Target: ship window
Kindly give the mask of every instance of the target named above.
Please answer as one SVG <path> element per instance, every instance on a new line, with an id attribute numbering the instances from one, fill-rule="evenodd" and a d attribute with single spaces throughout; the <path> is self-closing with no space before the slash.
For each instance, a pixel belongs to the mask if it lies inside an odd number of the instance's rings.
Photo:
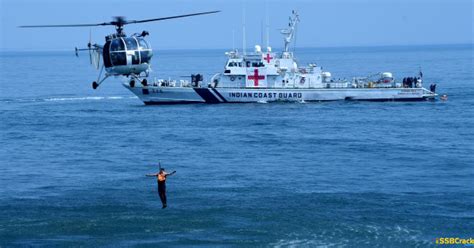
<path id="1" fill-rule="evenodd" d="M 137 40 L 136 42 L 135 38 L 126 38 L 124 39 L 125 41 L 127 50 L 137 50 L 138 45 L 137 44 Z"/>
<path id="2" fill-rule="evenodd" d="M 260 64 L 264 65 L 262 64 L 264 63 L 254 62 L 252 63 L 252 67 L 261 67 Z"/>
<path id="3" fill-rule="evenodd" d="M 110 52 L 110 57 L 111 61 L 114 66 L 126 65 L 127 64 L 126 53 L 124 52 L 112 52 L 111 54 Z"/>
<path id="4" fill-rule="evenodd" d="M 124 44 L 122 40 L 122 39 L 119 38 L 117 39 L 112 40 L 110 51 L 120 51 L 125 50 Z"/>

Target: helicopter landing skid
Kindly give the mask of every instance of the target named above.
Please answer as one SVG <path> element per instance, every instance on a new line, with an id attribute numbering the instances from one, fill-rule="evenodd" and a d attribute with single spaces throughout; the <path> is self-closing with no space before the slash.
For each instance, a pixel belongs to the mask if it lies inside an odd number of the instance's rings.
<path id="1" fill-rule="evenodd" d="M 135 85 L 135 80 L 139 82 L 144 86 L 148 86 L 148 82 L 147 80 L 148 74 L 147 72 L 145 76 L 142 76 L 134 74 L 130 75 L 131 77 L 130 81 L 129 82 L 130 87 L 132 87 L 132 89 Z M 141 79 L 142 78 L 144 79 Z"/>
<path id="2" fill-rule="evenodd" d="M 101 79 L 102 74 L 104 67 L 103 65 L 102 65 L 97 81 L 95 81 L 92 83 L 92 87 L 94 90 L 98 88 L 100 84 L 106 80 L 106 79 L 110 76 L 106 74 L 104 78 Z"/>

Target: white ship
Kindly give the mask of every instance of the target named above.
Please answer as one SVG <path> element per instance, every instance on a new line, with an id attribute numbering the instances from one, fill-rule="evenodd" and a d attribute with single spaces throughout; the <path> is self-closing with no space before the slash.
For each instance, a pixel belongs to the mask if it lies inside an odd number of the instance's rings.
<path id="1" fill-rule="evenodd" d="M 304 102 L 341 100 L 364 101 L 416 101 L 436 98 L 435 85 L 431 85 L 430 90 L 423 88 L 421 71 L 419 77 L 413 78 L 406 78 L 401 82 L 397 82 L 390 72 L 378 73 L 368 77 L 356 77 L 351 80 L 334 80 L 329 71 L 323 71 L 321 67 L 315 64 L 310 64 L 305 67 L 299 66 L 289 47 L 294 37 L 299 18 L 298 14 L 293 11 L 288 28 L 281 31 L 284 37 L 284 51 L 280 53 L 274 53 L 269 46 L 264 53 L 258 44 L 254 52 L 241 54 L 236 50 L 225 53 L 228 57 L 224 71 L 215 75 L 207 82 L 203 81 L 202 75 L 193 75 L 191 81 L 185 80 L 156 80 L 152 83 L 143 82 L 139 84 L 127 82 L 123 85 L 135 94 L 146 104 L 211 103 L 244 103 L 267 102 Z"/>

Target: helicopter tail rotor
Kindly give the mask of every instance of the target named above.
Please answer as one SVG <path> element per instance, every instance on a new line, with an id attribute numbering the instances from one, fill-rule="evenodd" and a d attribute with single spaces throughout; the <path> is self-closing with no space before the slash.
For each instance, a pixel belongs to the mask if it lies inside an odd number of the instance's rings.
<path id="1" fill-rule="evenodd" d="M 98 48 L 97 50 L 97 45 L 92 43 L 92 32 L 90 28 L 89 37 L 89 41 L 87 45 L 89 53 L 90 63 L 92 65 L 98 70 L 100 67 L 100 52 Z"/>
<path id="2" fill-rule="evenodd" d="M 87 51 L 89 54 L 89 59 L 90 63 L 95 69 L 99 70 L 101 64 L 100 60 L 101 58 L 101 54 L 103 50 L 103 46 L 93 43 L 92 38 L 92 32 L 90 29 L 89 34 L 89 39 L 86 48 L 79 48 L 75 47 L 75 53 L 76 57 L 79 57 L 79 52 L 83 51 Z"/>

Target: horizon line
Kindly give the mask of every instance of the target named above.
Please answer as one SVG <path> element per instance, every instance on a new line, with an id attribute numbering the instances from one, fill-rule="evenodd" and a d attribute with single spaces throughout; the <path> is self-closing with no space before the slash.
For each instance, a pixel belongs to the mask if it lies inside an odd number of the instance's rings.
<path id="1" fill-rule="evenodd" d="M 474 46 L 474 42 L 469 43 L 444 43 L 422 44 L 398 44 L 376 45 L 358 45 L 324 46 L 303 46 L 295 48 L 297 49 L 322 49 L 326 48 L 330 49 L 335 48 L 375 48 L 380 47 L 378 48 L 389 47 L 405 47 L 438 46 Z M 1 48 L 0 52 L 63 52 L 74 51 L 74 48 L 68 49 L 35 49 L 31 50 L 25 49 L 8 49 Z M 224 50 L 229 51 L 233 49 L 229 47 L 230 48 L 170 48 L 154 49 L 154 51 L 186 51 L 209 50 Z M 279 46 L 275 47 L 271 46 L 272 49 L 282 49 L 284 48 Z M 237 48 L 238 51 L 242 51 L 242 49 Z"/>

